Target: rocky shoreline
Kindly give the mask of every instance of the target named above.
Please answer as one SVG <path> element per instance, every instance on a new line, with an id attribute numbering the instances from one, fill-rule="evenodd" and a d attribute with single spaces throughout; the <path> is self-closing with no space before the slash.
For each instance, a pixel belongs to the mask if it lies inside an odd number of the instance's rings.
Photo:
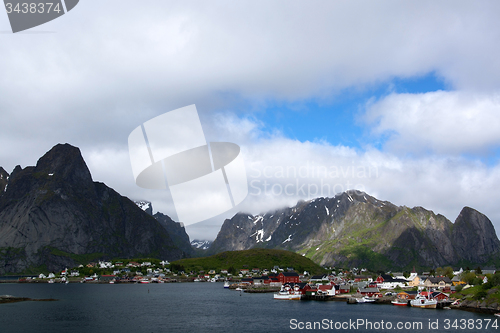
<path id="1" fill-rule="evenodd" d="M 53 298 L 47 299 L 36 299 L 24 297 L 18 297 L 10 295 L 0 295 L 0 304 L 3 303 L 11 303 L 27 301 L 57 301 L 57 299 L 51 299 Z"/>

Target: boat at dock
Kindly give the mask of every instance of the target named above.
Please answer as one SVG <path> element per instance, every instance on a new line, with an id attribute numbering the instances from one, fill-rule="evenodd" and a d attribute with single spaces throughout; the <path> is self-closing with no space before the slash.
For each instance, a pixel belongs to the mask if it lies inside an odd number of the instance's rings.
<path id="1" fill-rule="evenodd" d="M 274 299 L 281 300 L 300 300 L 302 296 L 302 293 L 297 289 L 296 288 L 292 289 L 288 286 L 285 286 L 287 287 L 281 289 L 278 293 L 274 293 Z"/>
<path id="2" fill-rule="evenodd" d="M 415 299 L 410 301 L 410 305 L 413 307 L 424 308 L 429 308 L 436 309 L 437 305 L 437 300 L 433 299 L 427 298 L 424 296 L 419 294 Z"/>
<path id="3" fill-rule="evenodd" d="M 225 281 L 224 284 L 224 288 L 228 289 L 230 285 L 228 281 Z"/>
<path id="4" fill-rule="evenodd" d="M 356 298 L 356 302 L 359 303 L 371 303 L 375 302 L 375 300 L 370 298 L 366 296 L 365 296 L 361 298 Z"/>
<path id="5" fill-rule="evenodd" d="M 408 306 L 408 301 L 406 300 L 400 299 L 396 299 L 392 301 L 391 300 L 391 304 L 397 306 Z"/>
<path id="6" fill-rule="evenodd" d="M 280 292 L 274 294 L 274 299 L 281 300 L 300 300 L 302 295 L 300 294 L 291 293 L 285 292 L 280 291 Z"/>

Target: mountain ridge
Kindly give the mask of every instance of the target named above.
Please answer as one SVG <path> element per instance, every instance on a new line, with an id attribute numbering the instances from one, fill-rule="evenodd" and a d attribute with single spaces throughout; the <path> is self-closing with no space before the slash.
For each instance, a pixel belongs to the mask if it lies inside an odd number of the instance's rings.
<path id="1" fill-rule="evenodd" d="M 175 260 L 188 256 L 175 243 L 168 232 L 159 222 L 135 205 L 132 201 L 100 182 L 94 182 L 79 149 L 68 144 L 58 144 L 39 159 L 36 165 L 23 168 L 16 166 L 10 175 L 0 198 L 0 274 L 26 272 L 38 269 L 54 271 L 91 260 L 118 257 L 125 258 L 147 256 L 170 260 Z"/>
<path id="2" fill-rule="evenodd" d="M 363 192 L 355 191 L 348 191 L 331 198 L 318 198 L 306 202 L 301 200 L 296 206 L 276 210 L 258 215 L 239 213 L 224 222 L 218 235 L 206 253 L 210 255 L 224 251 L 241 250 L 260 247 L 290 250 L 305 255 L 321 265 L 336 266 L 361 266 L 377 270 L 394 268 L 411 270 L 413 266 L 431 268 L 445 265 L 472 264 L 490 264 L 495 260 L 494 255 L 500 253 L 500 242 L 497 237 L 492 224 L 486 216 L 469 207 L 464 207 L 454 224 L 443 216 L 421 207 L 408 208 L 377 199 Z"/>

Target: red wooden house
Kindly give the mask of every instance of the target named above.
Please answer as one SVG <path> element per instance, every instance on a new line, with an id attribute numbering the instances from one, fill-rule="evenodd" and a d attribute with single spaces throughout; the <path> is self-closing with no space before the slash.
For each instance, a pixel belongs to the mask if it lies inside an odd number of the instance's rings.
<path id="1" fill-rule="evenodd" d="M 279 281 L 283 284 L 288 283 L 299 283 L 300 281 L 299 275 L 295 272 L 281 272 L 278 276 Z"/>

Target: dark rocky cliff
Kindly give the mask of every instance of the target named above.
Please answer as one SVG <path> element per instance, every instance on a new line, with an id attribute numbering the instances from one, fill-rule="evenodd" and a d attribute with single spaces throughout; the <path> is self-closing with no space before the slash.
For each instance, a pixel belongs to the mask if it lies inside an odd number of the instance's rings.
<path id="1" fill-rule="evenodd" d="M 474 262 L 482 262 L 487 261 L 492 253 L 496 253 L 500 247 L 500 242 L 496 236 L 496 233 L 492 223 L 485 215 L 469 207 L 464 207 L 457 218 L 454 224 L 452 234 L 452 239 L 455 244 L 459 244 L 462 246 L 456 249 L 458 256 L 464 260 Z"/>
<path id="2" fill-rule="evenodd" d="M 82 157 L 79 149 L 68 144 L 58 144 L 41 158 L 35 167 L 16 167 L 8 180 L 7 189 L 0 197 L 0 274 L 21 272 L 42 268 L 52 271 L 73 266 L 80 262 L 102 258 L 125 258 L 150 256 L 170 260 L 182 258 L 186 255 L 174 242 L 166 229 L 152 217 L 136 206 L 133 202 L 102 183 L 92 181 L 91 175 Z"/>

